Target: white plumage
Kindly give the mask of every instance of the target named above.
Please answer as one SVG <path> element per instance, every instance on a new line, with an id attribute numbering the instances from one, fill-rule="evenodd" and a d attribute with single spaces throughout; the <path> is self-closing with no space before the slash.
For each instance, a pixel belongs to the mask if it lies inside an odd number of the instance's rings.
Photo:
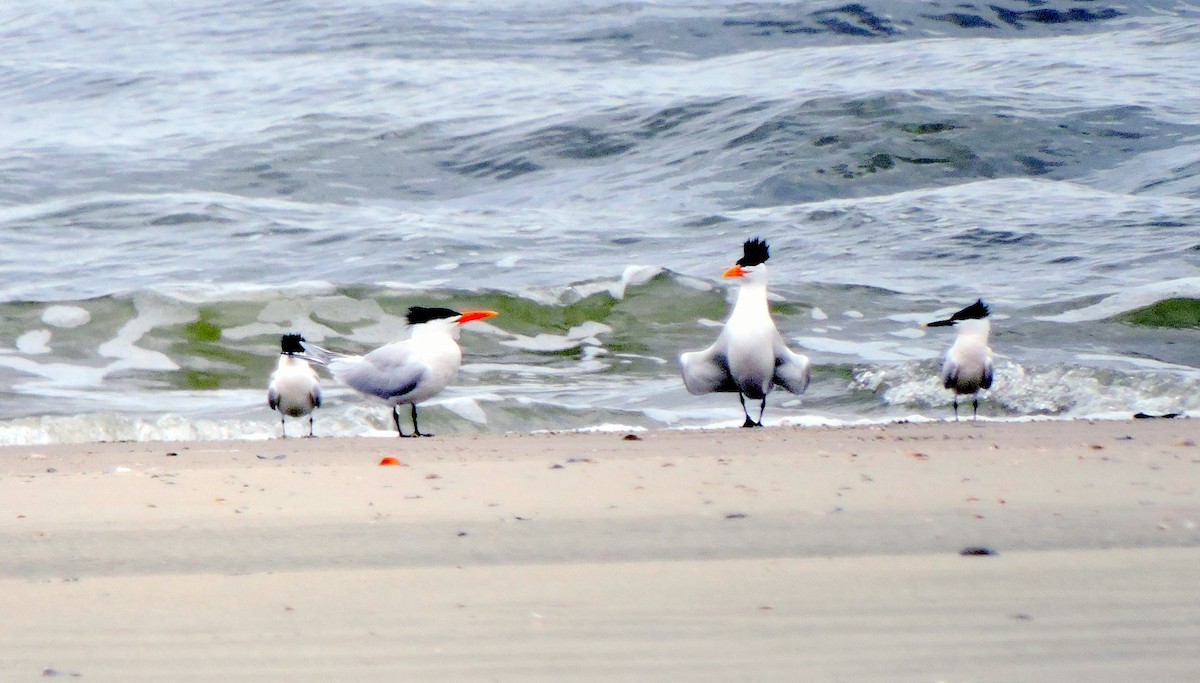
<path id="1" fill-rule="evenodd" d="M 268 404 L 272 410 L 278 410 L 281 415 L 282 436 L 286 437 L 286 417 L 300 418 L 308 414 L 310 426 L 309 437 L 314 436 L 313 411 L 321 405 L 321 392 L 318 375 L 308 362 L 294 354 L 303 351 L 301 344 L 304 340 L 298 335 L 284 335 L 281 343 L 282 351 L 275 370 L 270 377 L 268 389 Z"/>
<path id="2" fill-rule="evenodd" d="M 414 436 L 433 436 L 420 432 L 417 420 L 417 404 L 438 394 L 455 378 L 461 365 L 462 353 L 457 341 L 460 333 L 459 324 L 496 315 L 494 311 L 469 311 L 461 313 L 445 308 L 411 307 L 407 313 L 411 334 L 409 339 L 388 344 L 361 356 L 336 353 L 311 344 L 305 344 L 307 357 L 326 366 L 334 378 L 365 395 L 381 399 L 390 406 L 398 436 L 406 436 L 400 427 L 399 405 L 410 404 Z"/>
<path id="3" fill-rule="evenodd" d="M 806 390 L 810 379 L 810 359 L 788 349 L 771 318 L 767 301 L 767 269 L 768 247 L 765 242 L 755 239 L 746 242 L 742 259 L 724 273 L 724 277 L 739 277 L 741 281 L 736 303 L 715 343 L 703 351 L 682 353 L 679 358 L 684 383 L 690 393 L 737 392 L 745 415 L 744 427 L 761 426 L 767 395 L 777 386 L 798 395 Z M 758 419 L 752 419 L 745 406 L 746 397 L 761 401 Z"/>
<path id="4" fill-rule="evenodd" d="M 958 396 L 972 395 L 973 418 L 977 417 L 979 391 L 990 388 L 993 384 L 994 368 L 991 349 L 988 345 L 990 332 L 989 309 L 980 299 L 975 303 L 957 312 L 948 319 L 928 323 L 928 327 L 954 326 L 958 336 L 945 355 L 941 375 L 943 386 L 953 391 L 954 419 L 958 420 Z"/>

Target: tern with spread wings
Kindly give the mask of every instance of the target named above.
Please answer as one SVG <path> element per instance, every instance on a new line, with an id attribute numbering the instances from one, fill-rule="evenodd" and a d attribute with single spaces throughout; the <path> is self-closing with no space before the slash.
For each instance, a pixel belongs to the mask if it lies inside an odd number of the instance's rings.
<path id="1" fill-rule="evenodd" d="M 767 298 L 767 262 L 770 250 L 766 242 L 755 238 L 744 243 L 742 258 L 722 274 L 728 278 L 739 278 L 739 290 L 735 305 L 716 342 L 705 350 L 680 354 L 679 360 L 685 385 L 690 393 L 737 392 L 745 417 L 744 427 L 761 427 L 768 393 L 778 387 L 798 395 L 805 391 L 810 381 L 810 362 L 808 358 L 787 348 L 770 315 Z M 747 398 L 761 402 L 757 420 L 751 417 L 745 403 Z"/>

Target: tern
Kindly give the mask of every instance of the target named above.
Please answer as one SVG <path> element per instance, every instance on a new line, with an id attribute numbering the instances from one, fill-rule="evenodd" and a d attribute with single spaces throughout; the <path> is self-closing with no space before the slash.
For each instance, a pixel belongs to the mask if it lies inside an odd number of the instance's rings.
<path id="1" fill-rule="evenodd" d="M 789 350 L 770 317 L 767 299 L 767 262 L 770 250 L 766 242 L 755 238 L 744 242 L 743 257 L 722 274 L 728 278 L 740 278 L 739 292 L 732 311 L 715 343 L 703 351 L 687 352 L 678 356 L 684 382 L 689 393 L 737 392 L 745 417 L 744 427 L 761 427 L 768 393 L 778 386 L 797 395 L 804 392 L 810 381 L 810 362 L 807 357 Z M 761 401 L 758 420 L 751 418 L 745 403 L 746 397 Z"/>
<path id="2" fill-rule="evenodd" d="M 954 418 L 958 420 L 958 396 L 966 394 L 972 394 L 973 419 L 977 419 L 978 401 L 978 391 L 992 387 L 993 380 L 993 365 L 992 352 L 988 345 L 990 331 L 989 308 L 981 299 L 955 313 L 948 319 L 928 323 L 927 327 L 954 326 L 957 332 L 956 340 L 946 353 L 941 374 L 944 387 L 954 392 Z"/>
<path id="3" fill-rule="evenodd" d="M 268 404 L 272 410 L 278 410 L 281 414 L 282 436 L 286 438 L 286 416 L 297 418 L 308 415 L 310 424 L 309 438 L 313 436 L 313 412 L 315 408 L 320 407 L 322 396 L 317 373 L 305 359 L 296 355 L 304 352 L 302 335 L 296 334 L 284 334 L 281 339 L 281 353 L 275 370 L 271 375 L 268 388 Z"/>
<path id="4" fill-rule="evenodd" d="M 419 431 L 417 419 L 417 404 L 438 394 L 454 379 L 461 365 L 462 353 L 458 342 L 461 324 L 498 315 L 495 311 L 479 310 L 460 312 L 446 308 L 413 306 L 408 309 L 406 318 L 411 334 L 408 339 L 388 344 L 361 356 L 336 353 L 305 342 L 307 357 L 327 367 L 334 378 L 363 394 L 381 399 L 390 406 L 398 437 L 433 436 Z M 413 433 L 406 436 L 400 425 L 399 405 L 411 405 Z"/>

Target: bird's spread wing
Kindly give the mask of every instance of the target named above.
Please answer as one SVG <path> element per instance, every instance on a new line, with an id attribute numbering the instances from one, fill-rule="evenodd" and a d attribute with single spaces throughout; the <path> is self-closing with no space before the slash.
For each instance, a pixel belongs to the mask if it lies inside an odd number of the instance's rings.
<path id="1" fill-rule="evenodd" d="M 381 347 L 361 357 L 344 357 L 331 359 L 328 367 L 337 379 L 362 393 L 375 396 L 385 400 L 401 397 L 415 389 L 426 370 L 425 364 L 412 358 L 403 341 Z"/>
<path id="2" fill-rule="evenodd" d="M 702 351 L 683 353 L 678 357 L 685 386 L 691 394 L 739 391 L 730 373 L 728 363 L 723 346 L 718 343 Z"/>
<path id="3" fill-rule="evenodd" d="M 775 370 L 771 381 L 776 385 L 794 394 L 802 394 L 806 389 L 810 380 L 810 362 L 807 356 L 791 352 L 780 337 L 775 343 Z"/>

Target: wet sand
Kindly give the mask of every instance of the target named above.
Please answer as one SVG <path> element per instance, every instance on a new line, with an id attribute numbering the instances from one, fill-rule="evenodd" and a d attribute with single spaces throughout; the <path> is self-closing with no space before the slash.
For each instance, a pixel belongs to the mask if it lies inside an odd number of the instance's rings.
<path id="1" fill-rule="evenodd" d="M 292 439 L 272 441 L 90 444 L 1 448 L 0 490 L 0 680 L 59 678 L 95 681 L 328 681 L 332 680 L 547 681 L 1065 681 L 1200 681 L 1200 428 L 1195 420 L 1137 420 L 1128 422 L 938 423 L 832 428 L 648 432 L 628 441 L 623 434 L 504 435 L 423 439 Z M 401 465 L 378 466 L 389 455 Z"/>

